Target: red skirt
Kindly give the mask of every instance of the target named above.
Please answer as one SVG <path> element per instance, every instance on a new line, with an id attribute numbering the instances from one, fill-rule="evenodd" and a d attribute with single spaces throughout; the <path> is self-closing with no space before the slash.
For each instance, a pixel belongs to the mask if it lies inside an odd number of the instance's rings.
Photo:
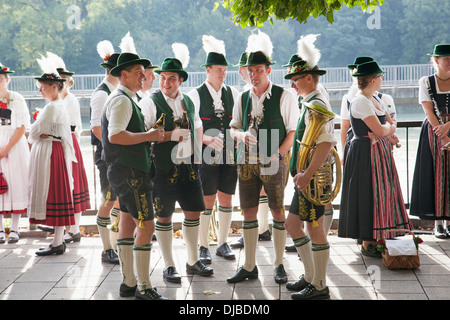
<path id="1" fill-rule="evenodd" d="M 79 145 L 78 141 L 74 133 L 72 133 L 73 142 L 73 146 L 75 151 L 75 155 L 78 163 L 73 162 L 73 166 L 72 170 L 74 183 L 73 198 L 74 212 L 77 213 L 85 211 L 91 208 L 90 201 L 90 197 L 89 193 L 88 182 L 85 170 L 83 159 Z"/>
<path id="2" fill-rule="evenodd" d="M 70 188 L 69 176 L 67 170 L 62 143 L 54 141 L 52 144 L 52 152 L 51 157 L 49 189 L 48 194 L 46 208 L 46 219 L 42 220 L 30 219 L 30 223 L 35 224 L 42 224 L 50 226 L 66 226 L 75 224 L 73 204 L 72 201 L 72 194 Z"/>

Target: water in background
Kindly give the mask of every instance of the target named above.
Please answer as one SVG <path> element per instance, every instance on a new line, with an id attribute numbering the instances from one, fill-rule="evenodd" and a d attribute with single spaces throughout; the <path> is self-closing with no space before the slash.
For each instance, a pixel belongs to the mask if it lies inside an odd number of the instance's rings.
<path id="1" fill-rule="evenodd" d="M 401 148 L 394 148 L 394 155 L 401 184 L 404 201 L 409 204 L 409 198 L 411 188 L 419 136 L 420 128 L 412 128 L 408 129 L 408 135 L 409 145 L 407 151 L 406 144 L 406 128 L 398 128 L 396 135 L 400 138 Z M 82 151 L 85 166 L 89 182 L 91 201 L 91 206 L 93 209 L 98 208 L 101 199 L 100 188 L 98 178 L 98 171 L 94 168 L 93 159 L 93 149 L 90 143 L 90 136 L 82 136 L 80 144 Z M 425 117 L 422 107 L 418 104 L 413 104 L 409 105 L 396 105 L 397 115 L 398 121 L 422 121 Z M 285 197 L 285 205 L 290 205 L 292 198 L 294 186 L 291 178 L 286 188 Z M 83 117 L 83 129 L 89 130 L 89 118 Z M 233 199 L 233 203 L 235 207 L 239 207 L 239 195 L 237 192 Z M 341 148 L 339 137 L 340 132 L 337 129 L 335 133 L 338 140 L 338 149 L 340 152 Z M 340 195 L 338 195 L 332 204 L 339 204 L 340 200 Z M 336 115 L 340 113 L 339 108 L 332 108 Z M 338 218 L 339 210 L 335 210 L 335 218 Z"/>

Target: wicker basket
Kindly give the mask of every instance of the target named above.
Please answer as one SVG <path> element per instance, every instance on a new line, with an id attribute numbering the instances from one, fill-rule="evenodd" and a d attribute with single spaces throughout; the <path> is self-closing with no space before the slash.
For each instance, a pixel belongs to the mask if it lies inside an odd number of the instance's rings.
<path id="1" fill-rule="evenodd" d="M 382 261 L 385 266 L 389 269 L 393 270 L 400 269 L 416 269 L 420 267 L 420 259 L 418 253 L 418 248 L 415 255 L 390 256 L 386 247 L 385 248 L 382 254 Z M 414 239 L 414 233 L 409 230 L 405 229 L 398 229 L 394 230 L 390 230 L 385 233 L 396 232 L 403 232 L 411 234 Z"/>

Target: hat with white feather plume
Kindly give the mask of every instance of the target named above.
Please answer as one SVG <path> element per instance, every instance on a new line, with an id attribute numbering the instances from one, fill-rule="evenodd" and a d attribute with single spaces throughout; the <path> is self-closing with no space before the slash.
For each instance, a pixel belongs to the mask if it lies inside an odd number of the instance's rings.
<path id="1" fill-rule="evenodd" d="M 116 66 L 117 64 L 117 60 L 120 54 L 121 53 L 116 53 L 113 46 L 111 42 L 107 40 L 102 40 L 104 41 L 100 41 L 97 45 L 97 51 L 103 61 L 100 65 L 104 68 L 112 68 Z"/>
<path id="2" fill-rule="evenodd" d="M 121 50 L 121 54 L 119 56 L 117 60 L 117 65 L 110 70 L 110 74 L 116 77 L 119 76 L 121 71 L 125 68 L 129 66 L 136 65 L 143 65 L 144 68 L 157 68 L 151 64 L 150 60 L 141 58 L 137 53 L 136 50 L 133 38 L 130 35 L 129 31 L 122 39 L 120 46 Z"/>
<path id="3" fill-rule="evenodd" d="M 207 55 L 205 62 L 201 67 L 212 66 L 210 65 L 232 66 L 228 62 L 226 58 L 226 54 L 224 41 L 216 39 L 215 37 L 208 35 L 203 35 L 202 40 L 203 44 L 203 48 Z"/>
<path id="4" fill-rule="evenodd" d="M 62 75 L 73 76 L 74 74 L 74 72 L 68 71 L 66 68 L 66 67 L 65 63 L 63 59 L 57 55 L 51 52 L 47 52 L 47 58 L 52 60 L 56 67 L 59 74 Z"/>
<path id="5" fill-rule="evenodd" d="M 175 57 L 170 57 L 165 59 L 159 69 L 154 72 L 159 74 L 163 72 L 173 72 L 177 73 L 182 77 L 184 83 L 188 78 L 188 73 L 184 69 L 189 65 L 190 59 L 189 49 L 185 44 L 181 43 L 172 43 L 172 49 Z"/>
<path id="6" fill-rule="evenodd" d="M 37 61 L 43 73 L 40 78 L 39 77 L 34 78 L 39 81 L 55 81 L 62 82 L 66 81 L 66 79 L 62 79 L 59 74 L 57 70 L 57 65 L 53 59 L 45 56 L 41 55 L 41 58 L 37 59 Z"/>
<path id="7" fill-rule="evenodd" d="M 317 74 L 322 75 L 327 72 L 324 70 L 320 70 L 317 65 L 320 59 L 321 55 L 320 51 L 315 47 L 314 43 L 319 35 L 317 34 L 310 34 L 305 36 L 301 36 L 297 43 L 297 55 L 299 60 L 293 63 L 290 72 L 283 78 L 290 79 L 295 75 L 310 74 Z"/>
<path id="8" fill-rule="evenodd" d="M 253 34 L 249 36 L 246 50 L 247 54 L 247 61 L 246 65 L 255 65 L 262 64 L 271 65 L 276 63 L 271 60 L 273 51 L 273 45 L 269 36 L 265 33 L 258 30 L 258 34 Z"/>

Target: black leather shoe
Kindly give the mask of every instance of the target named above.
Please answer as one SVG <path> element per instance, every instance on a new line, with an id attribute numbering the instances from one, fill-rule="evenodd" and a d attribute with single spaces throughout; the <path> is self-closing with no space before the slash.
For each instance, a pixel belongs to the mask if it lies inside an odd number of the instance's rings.
<path id="1" fill-rule="evenodd" d="M 213 274 L 213 269 L 207 266 L 201 261 L 199 260 L 192 266 L 186 263 L 186 272 L 189 274 L 196 274 L 202 276 L 209 276 Z"/>
<path id="2" fill-rule="evenodd" d="M 326 300 L 330 298 L 329 290 L 327 286 L 322 290 L 318 290 L 311 284 L 309 284 L 306 288 L 301 291 L 297 293 L 292 293 L 291 295 L 292 299 L 297 300 Z"/>
<path id="3" fill-rule="evenodd" d="M 113 249 L 109 249 L 105 251 L 107 252 L 102 252 L 101 259 L 104 262 L 108 262 L 114 264 L 119 264 L 119 258 L 117 252 Z"/>
<path id="4" fill-rule="evenodd" d="M 176 283 L 181 283 L 181 277 L 173 266 L 170 266 L 164 270 L 163 273 L 163 277 L 167 282 Z"/>
<path id="5" fill-rule="evenodd" d="M 299 280 L 296 282 L 290 282 L 286 284 L 286 289 L 290 290 L 291 291 L 300 291 L 307 287 L 310 283 L 309 283 L 304 279 L 304 275 L 301 275 Z"/>
<path id="6" fill-rule="evenodd" d="M 199 257 L 200 261 L 201 261 L 205 264 L 211 264 L 212 260 L 212 258 L 209 249 L 202 246 L 200 246 L 199 249 Z"/>
<path id="7" fill-rule="evenodd" d="M 366 256 L 377 258 L 381 258 L 382 256 L 380 250 L 379 252 L 376 246 L 372 244 L 368 244 L 366 250 L 362 245 L 361 248 L 361 253 Z"/>
<path id="8" fill-rule="evenodd" d="M 246 271 L 242 266 L 234 276 L 227 279 L 227 282 L 230 283 L 236 283 L 241 282 L 247 279 L 257 279 L 258 277 L 258 270 L 256 265 L 252 271 Z"/>
<path id="9" fill-rule="evenodd" d="M 35 253 L 36 255 L 41 256 L 45 256 L 54 254 L 59 255 L 63 254 L 65 251 L 65 247 L 64 243 L 60 245 L 53 248 L 51 244 L 49 245 L 50 249 L 51 250 L 44 250 L 47 248 L 43 248 L 36 252 Z"/>
<path id="10" fill-rule="evenodd" d="M 51 233 L 54 233 L 54 228 L 50 227 L 46 227 L 46 226 L 39 225 L 37 228 L 43 231 Z"/>
<path id="11" fill-rule="evenodd" d="M 267 230 L 261 234 L 259 234 L 258 239 L 260 241 L 270 241 L 271 239 L 271 234 L 269 230 Z"/>
<path id="12" fill-rule="evenodd" d="M 158 293 L 156 288 L 145 289 L 143 292 L 139 291 L 136 287 L 135 294 L 135 300 L 169 300 L 168 298 L 164 297 Z"/>
<path id="13" fill-rule="evenodd" d="M 242 235 L 237 241 L 230 244 L 231 248 L 244 248 L 244 240 Z"/>
<path id="14" fill-rule="evenodd" d="M 285 251 L 288 252 L 297 252 L 296 248 L 294 244 L 286 246 L 285 247 Z"/>
<path id="15" fill-rule="evenodd" d="M 235 260 L 236 258 L 234 254 L 231 250 L 227 243 L 226 242 L 219 247 L 218 247 L 216 251 L 216 255 L 220 256 L 226 259 L 227 260 Z"/>
<path id="16" fill-rule="evenodd" d="M 81 238 L 81 233 L 79 232 L 76 234 L 74 234 L 70 232 L 67 233 L 69 234 L 70 238 L 68 238 L 64 239 L 65 243 L 76 242 L 80 242 Z"/>
<path id="17" fill-rule="evenodd" d="M 130 297 L 135 296 L 136 290 L 137 289 L 137 285 L 136 285 L 132 287 L 127 286 L 125 283 L 121 283 L 119 293 L 121 297 Z"/>
<path id="18" fill-rule="evenodd" d="M 283 284 L 287 282 L 287 279 L 288 277 L 283 264 L 280 264 L 279 266 L 275 268 L 274 273 L 274 278 L 275 282 L 279 284 Z"/>

